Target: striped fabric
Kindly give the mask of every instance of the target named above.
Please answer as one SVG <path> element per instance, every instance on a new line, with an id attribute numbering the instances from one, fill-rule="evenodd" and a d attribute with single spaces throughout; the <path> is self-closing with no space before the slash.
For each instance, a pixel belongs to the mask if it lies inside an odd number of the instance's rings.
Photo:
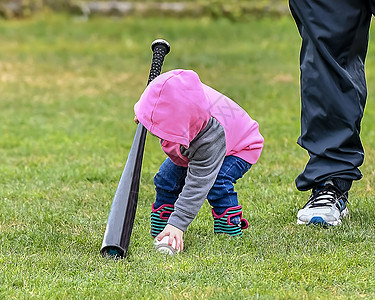
<path id="1" fill-rule="evenodd" d="M 242 229 L 246 229 L 248 226 L 248 222 L 246 219 L 242 219 L 242 206 L 238 206 L 229 208 L 220 216 L 215 213 L 213 209 L 212 210 L 213 215 L 214 219 L 214 233 L 221 234 L 227 234 L 231 236 L 242 236 Z M 237 219 L 238 224 L 232 223 L 234 218 Z"/>
<path id="2" fill-rule="evenodd" d="M 154 203 L 152 207 L 151 218 L 151 235 L 152 237 L 156 237 L 160 232 L 164 230 L 164 229 L 167 224 L 169 217 L 174 210 L 174 206 L 166 204 L 161 206 L 157 209 L 154 208 Z"/>

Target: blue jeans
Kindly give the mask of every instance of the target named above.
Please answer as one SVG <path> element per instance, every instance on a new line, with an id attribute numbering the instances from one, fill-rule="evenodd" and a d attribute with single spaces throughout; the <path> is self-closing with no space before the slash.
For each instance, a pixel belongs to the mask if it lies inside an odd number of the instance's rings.
<path id="1" fill-rule="evenodd" d="M 224 160 L 215 182 L 208 194 L 207 199 L 217 214 L 222 214 L 228 208 L 238 206 L 238 201 L 237 194 L 234 190 L 233 184 L 245 174 L 250 169 L 252 165 L 240 158 L 233 156 L 227 156 Z M 163 163 L 155 176 L 154 181 L 156 191 L 155 208 L 157 208 L 164 204 L 169 204 L 174 205 L 185 183 L 185 178 L 187 174 L 187 168 L 175 165 L 168 157 Z"/>

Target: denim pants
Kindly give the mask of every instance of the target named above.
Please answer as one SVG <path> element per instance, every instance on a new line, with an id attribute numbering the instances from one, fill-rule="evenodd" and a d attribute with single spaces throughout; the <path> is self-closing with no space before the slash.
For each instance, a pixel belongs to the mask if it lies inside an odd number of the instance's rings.
<path id="1" fill-rule="evenodd" d="M 226 156 L 214 184 L 209 191 L 207 198 L 216 213 L 221 214 L 228 208 L 233 207 L 238 205 L 238 201 L 237 194 L 234 190 L 233 184 L 247 172 L 251 167 L 252 165 L 242 159 L 234 156 Z M 156 191 L 156 197 L 154 207 L 157 208 L 164 204 L 169 204 L 174 205 L 185 183 L 185 178 L 187 174 L 187 167 L 176 166 L 168 157 L 163 163 L 154 178 L 154 182 Z"/>

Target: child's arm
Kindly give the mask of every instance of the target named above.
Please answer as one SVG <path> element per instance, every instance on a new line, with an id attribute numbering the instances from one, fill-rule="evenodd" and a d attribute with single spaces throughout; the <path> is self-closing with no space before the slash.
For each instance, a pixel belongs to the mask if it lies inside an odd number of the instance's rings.
<path id="1" fill-rule="evenodd" d="M 224 160 L 226 152 L 225 134 L 223 128 L 216 119 L 211 118 L 206 126 L 191 143 L 189 148 L 182 151 L 181 153 L 189 158 L 189 162 L 187 174 L 184 187 L 177 200 L 174 207 L 174 211 L 167 222 L 183 232 L 197 215 L 209 192 L 215 181 Z"/>

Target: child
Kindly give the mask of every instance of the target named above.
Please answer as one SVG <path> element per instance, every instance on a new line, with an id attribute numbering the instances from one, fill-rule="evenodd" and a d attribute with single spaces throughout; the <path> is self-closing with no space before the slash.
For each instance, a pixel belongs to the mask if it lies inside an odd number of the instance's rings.
<path id="1" fill-rule="evenodd" d="M 241 230 L 248 227 L 248 221 L 242 218 L 242 207 L 238 205 L 237 194 L 234 190 L 233 184 L 246 173 L 259 158 L 263 145 L 263 138 L 259 132 L 259 125 L 248 116 L 246 112 L 232 100 L 201 82 L 197 74 L 190 70 L 172 70 L 159 76 L 149 84 L 134 107 L 136 122 L 140 122 L 154 135 L 160 138 L 161 147 L 168 157 L 161 166 L 154 179 L 156 190 L 156 197 L 155 202 L 152 206 L 151 221 L 151 235 L 159 240 L 165 236 L 169 235 L 169 245 L 176 239 L 176 250 L 183 250 L 183 233 L 196 216 L 207 197 L 212 208 L 215 233 L 226 233 L 232 236 L 238 236 L 242 234 Z"/>

